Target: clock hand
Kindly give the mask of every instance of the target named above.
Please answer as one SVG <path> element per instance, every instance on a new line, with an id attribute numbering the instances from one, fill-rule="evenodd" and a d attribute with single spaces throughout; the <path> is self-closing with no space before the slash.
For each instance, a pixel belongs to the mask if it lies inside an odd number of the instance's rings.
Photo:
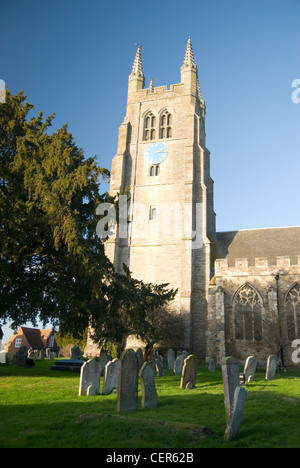
<path id="1" fill-rule="evenodd" d="M 164 153 L 167 151 L 165 150 L 160 150 L 158 151 L 154 152 L 156 153 Z"/>

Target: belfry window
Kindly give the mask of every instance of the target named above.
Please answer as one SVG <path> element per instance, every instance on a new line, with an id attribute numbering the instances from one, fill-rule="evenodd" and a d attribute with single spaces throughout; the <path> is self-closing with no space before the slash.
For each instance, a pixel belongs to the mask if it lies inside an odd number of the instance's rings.
<path id="1" fill-rule="evenodd" d="M 235 339 L 237 340 L 258 341 L 262 339 L 262 309 L 263 305 L 262 300 L 257 291 L 249 284 L 246 284 L 239 289 L 235 296 L 233 305 L 234 313 L 234 317 Z"/>
<path id="2" fill-rule="evenodd" d="M 156 118 L 152 112 L 151 112 L 147 114 L 144 121 L 144 139 L 145 141 L 154 140 L 156 137 L 156 128 L 155 130 L 156 124 Z"/>
<path id="3" fill-rule="evenodd" d="M 293 340 L 300 337 L 300 284 L 297 283 L 290 289 L 286 296 L 285 307 L 286 312 L 287 334 L 289 340 Z"/>
<path id="4" fill-rule="evenodd" d="M 167 111 L 165 111 L 161 114 L 160 119 L 160 137 L 161 139 L 165 138 L 169 138 L 172 137 L 172 115 Z"/>

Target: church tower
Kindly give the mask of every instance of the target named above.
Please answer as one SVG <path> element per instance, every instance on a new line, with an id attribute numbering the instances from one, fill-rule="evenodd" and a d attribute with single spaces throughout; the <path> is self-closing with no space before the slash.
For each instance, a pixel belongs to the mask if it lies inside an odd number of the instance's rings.
<path id="1" fill-rule="evenodd" d="M 110 190 L 111 195 L 128 193 L 128 210 L 121 209 L 121 216 L 125 222 L 114 238 L 110 238 L 106 243 L 106 252 L 118 271 L 122 272 L 123 262 L 129 267 L 133 277 L 152 283 L 168 283 L 170 287 L 178 290 L 173 306 L 180 313 L 184 315 L 186 325 L 180 345 L 201 358 L 205 358 L 206 344 L 208 287 L 210 279 L 210 242 L 207 234 L 215 232 L 215 215 L 213 207 L 213 182 L 210 176 L 210 154 L 205 145 L 205 104 L 201 96 L 197 67 L 195 63 L 191 40 L 189 37 L 181 73 L 181 82 L 167 86 L 155 87 L 153 78 L 146 89 L 140 45 L 137 50 L 128 84 L 127 112 L 124 121 L 120 126 L 117 151 L 112 163 Z"/>

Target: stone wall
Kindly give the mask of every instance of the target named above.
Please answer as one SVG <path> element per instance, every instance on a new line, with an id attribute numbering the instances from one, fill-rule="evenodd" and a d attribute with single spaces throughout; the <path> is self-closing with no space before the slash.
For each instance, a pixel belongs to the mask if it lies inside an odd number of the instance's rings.
<path id="1" fill-rule="evenodd" d="M 249 265 L 248 259 L 235 259 L 235 265 L 228 267 L 228 259 L 218 259 L 215 263 L 215 275 L 209 287 L 207 349 L 207 356 L 216 358 L 220 362 L 225 356 L 231 355 L 242 361 L 250 355 L 255 355 L 260 361 L 265 361 L 270 353 L 280 355 L 280 343 L 283 349 L 285 364 L 290 364 L 292 351 L 291 340 L 288 340 L 286 314 L 287 294 L 295 284 L 300 284 L 300 256 L 298 256 L 298 264 L 292 265 L 289 256 L 276 257 L 276 265 L 270 265 L 267 258 L 255 258 L 254 265 Z M 250 307 L 250 298 L 251 293 L 256 302 L 257 309 L 261 315 L 260 323 L 261 327 L 260 331 L 255 330 L 255 318 L 252 325 L 248 322 L 248 330 L 244 330 L 246 337 L 237 336 L 240 332 L 237 320 L 239 292 L 245 293 L 245 306 Z M 249 329 L 253 325 L 253 337 L 249 340 Z"/>

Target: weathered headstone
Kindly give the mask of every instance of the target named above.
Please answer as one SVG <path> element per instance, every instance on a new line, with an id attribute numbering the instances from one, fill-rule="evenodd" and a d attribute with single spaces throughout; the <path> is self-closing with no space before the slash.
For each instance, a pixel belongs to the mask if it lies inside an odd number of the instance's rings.
<path id="1" fill-rule="evenodd" d="M 140 376 L 142 387 L 142 408 L 155 408 L 158 404 L 158 397 L 155 385 L 155 370 L 154 365 L 147 362 L 145 362 L 142 367 L 139 374 Z"/>
<path id="2" fill-rule="evenodd" d="M 136 354 L 134 350 L 128 349 L 123 352 L 119 364 L 118 388 L 117 409 L 118 412 L 128 412 L 133 411 L 137 409 L 138 401 L 138 363 Z"/>
<path id="3" fill-rule="evenodd" d="M 14 354 L 13 359 L 13 364 L 17 366 L 26 366 L 26 360 L 28 356 L 28 348 L 25 346 L 21 346 L 18 351 Z"/>
<path id="4" fill-rule="evenodd" d="M 82 356 L 82 352 L 80 348 L 81 347 L 75 346 L 71 348 L 70 352 L 70 356 L 71 360 L 77 360 Z"/>
<path id="5" fill-rule="evenodd" d="M 159 352 L 157 351 L 153 351 L 152 358 L 152 362 L 155 364 L 156 359 L 160 358 L 159 357 Z"/>
<path id="6" fill-rule="evenodd" d="M 180 386 L 180 388 L 185 389 L 191 389 L 195 387 L 197 374 L 198 366 L 198 362 L 197 358 L 193 355 L 189 355 L 184 361 L 184 363 L 182 371 L 182 376 Z"/>
<path id="7" fill-rule="evenodd" d="M 119 361 L 119 359 L 117 358 L 107 363 L 105 367 L 104 378 L 103 388 L 102 391 L 103 395 L 107 395 L 112 393 L 115 390 L 117 390 L 118 386 Z"/>
<path id="8" fill-rule="evenodd" d="M 160 356 L 156 359 L 155 364 L 158 378 L 159 377 L 164 377 L 166 374 L 165 367 L 164 363 L 163 356 L 159 355 Z"/>
<path id="9" fill-rule="evenodd" d="M 270 355 L 268 358 L 267 362 L 266 375 L 265 379 L 267 380 L 271 380 L 275 379 L 276 372 L 277 366 L 277 356 L 275 355 Z"/>
<path id="10" fill-rule="evenodd" d="M 107 355 L 106 351 L 101 351 L 100 356 L 100 363 L 102 371 L 101 370 L 101 375 L 103 376 L 105 371 L 105 367 L 109 361 L 110 362 L 112 359 L 113 358 L 109 355 Z"/>
<path id="11" fill-rule="evenodd" d="M 210 358 L 208 364 L 208 371 L 211 372 L 215 372 L 215 360 L 212 358 Z"/>
<path id="12" fill-rule="evenodd" d="M 236 388 L 240 386 L 239 369 L 239 363 L 232 357 L 226 357 L 222 363 L 222 372 L 224 391 L 224 398 L 226 418 L 228 424 L 230 420 L 232 404 L 233 404 L 234 395 Z"/>
<path id="13" fill-rule="evenodd" d="M 184 357 L 185 356 L 181 355 L 180 356 L 179 355 L 175 361 L 174 366 L 173 372 L 174 370 L 174 375 L 180 375 L 182 374 L 182 370 L 184 362 Z"/>
<path id="14" fill-rule="evenodd" d="M 173 349 L 172 348 L 168 350 L 167 355 L 168 368 L 169 370 L 173 370 L 174 369 L 175 357 L 175 353 Z"/>
<path id="15" fill-rule="evenodd" d="M 225 440 L 231 440 L 236 437 L 242 423 L 243 419 L 243 413 L 246 399 L 247 395 L 247 390 L 243 387 L 240 386 L 235 389 L 233 401 L 232 405 L 230 418 L 227 424 L 227 427 L 225 433 L 225 437 L 224 435 Z"/>
<path id="16" fill-rule="evenodd" d="M 99 394 L 99 392 L 97 388 L 95 386 L 91 385 L 87 388 L 87 393 L 86 391 L 87 396 L 94 396 Z"/>
<path id="17" fill-rule="evenodd" d="M 188 357 L 189 354 L 188 351 L 184 350 L 182 353 L 184 360 Z"/>
<path id="18" fill-rule="evenodd" d="M 253 381 L 255 375 L 257 364 L 257 358 L 254 356 L 249 356 L 245 362 L 244 371 L 245 382 L 249 382 Z"/>
<path id="19" fill-rule="evenodd" d="M 143 353 L 141 348 L 138 348 L 136 351 L 137 358 L 138 362 L 138 369 L 140 370 L 143 364 L 144 359 L 143 357 Z"/>
<path id="20" fill-rule="evenodd" d="M 99 363 L 94 359 L 85 362 L 82 366 L 80 370 L 79 396 L 86 395 L 89 387 L 93 386 L 93 394 L 99 394 L 100 390 L 101 367 Z M 91 395 L 91 390 L 90 393 Z"/>

